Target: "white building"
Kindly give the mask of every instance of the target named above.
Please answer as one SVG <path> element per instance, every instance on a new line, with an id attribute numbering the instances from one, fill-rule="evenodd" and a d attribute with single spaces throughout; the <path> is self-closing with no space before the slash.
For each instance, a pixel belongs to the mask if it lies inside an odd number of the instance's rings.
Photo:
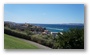
<path id="1" fill-rule="evenodd" d="M 56 36 L 58 32 L 51 32 L 51 36 L 52 35 Z M 60 32 L 61 35 L 64 35 L 62 34 L 64 33 Z"/>

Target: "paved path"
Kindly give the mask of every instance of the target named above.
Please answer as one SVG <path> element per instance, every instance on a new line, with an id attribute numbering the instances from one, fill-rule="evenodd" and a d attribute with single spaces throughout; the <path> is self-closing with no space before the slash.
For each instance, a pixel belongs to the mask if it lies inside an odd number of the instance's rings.
<path id="1" fill-rule="evenodd" d="M 37 43 L 32 41 L 19 38 L 19 39 L 29 43 L 36 46 L 40 49 L 52 49 L 48 47 Z"/>

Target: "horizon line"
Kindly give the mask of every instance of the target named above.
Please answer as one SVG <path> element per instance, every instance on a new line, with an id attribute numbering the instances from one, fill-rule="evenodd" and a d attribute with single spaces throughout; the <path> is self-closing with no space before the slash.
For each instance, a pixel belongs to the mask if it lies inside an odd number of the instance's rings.
<path id="1" fill-rule="evenodd" d="M 32 24 L 83 24 L 85 23 L 30 23 Z M 29 22 L 14 22 L 15 23 L 29 23 L 30 24 Z M 12 22 L 14 21 L 3 21 L 6 22 Z"/>

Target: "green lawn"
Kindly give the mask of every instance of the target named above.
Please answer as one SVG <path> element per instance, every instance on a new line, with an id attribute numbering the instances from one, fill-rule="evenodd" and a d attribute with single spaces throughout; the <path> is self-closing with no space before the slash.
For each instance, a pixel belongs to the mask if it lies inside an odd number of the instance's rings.
<path id="1" fill-rule="evenodd" d="M 37 49 L 39 48 L 31 44 L 20 39 L 6 34 L 4 34 L 4 49 Z"/>

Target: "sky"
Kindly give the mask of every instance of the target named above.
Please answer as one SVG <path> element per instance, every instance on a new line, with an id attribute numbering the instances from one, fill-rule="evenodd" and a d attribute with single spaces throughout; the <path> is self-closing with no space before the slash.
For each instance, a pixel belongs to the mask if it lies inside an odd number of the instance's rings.
<path id="1" fill-rule="evenodd" d="M 47 24 L 54 24 L 69 23 L 84 23 L 84 4 L 4 4 L 4 21 L 9 21 L 19 23 L 32 23 Z"/>

